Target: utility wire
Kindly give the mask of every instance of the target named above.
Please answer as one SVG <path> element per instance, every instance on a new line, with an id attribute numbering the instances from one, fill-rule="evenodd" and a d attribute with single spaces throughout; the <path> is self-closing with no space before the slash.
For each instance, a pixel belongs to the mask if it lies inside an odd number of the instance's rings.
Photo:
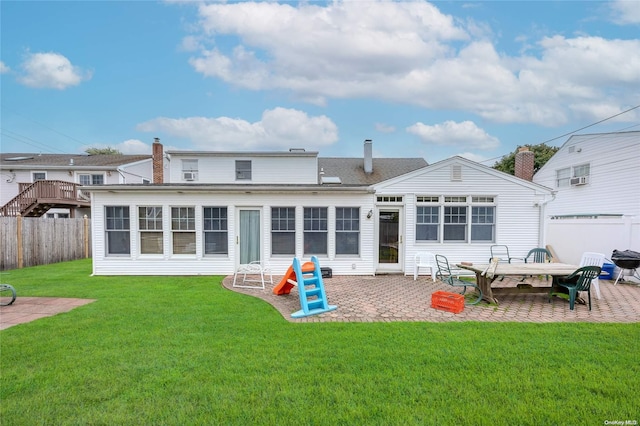
<path id="1" fill-rule="evenodd" d="M 619 116 L 634 110 L 640 108 L 640 105 L 637 105 L 626 110 L 616 114 L 608 117 L 596 122 L 583 127 L 553 138 L 547 140 L 536 144 L 531 144 L 531 146 L 535 146 L 545 144 L 552 141 L 568 136 L 580 131 L 594 126 Z M 507 154 L 481 161 L 480 163 L 486 163 L 490 161 L 494 161 L 502 158 L 510 154 Z M 636 127 L 640 124 L 636 124 L 623 129 L 624 130 L 631 128 Z"/>
<path id="2" fill-rule="evenodd" d="M 67 153 L 63 151 L 55 148 L 50 147 L 50 146 L 15 132 L 8 130 L 9 129 L 0 128 L 1 133 L 6 137 L 13 139 L 17 141 L 36 148 L 39 150 L 54 151 L 65 154 Z"/>

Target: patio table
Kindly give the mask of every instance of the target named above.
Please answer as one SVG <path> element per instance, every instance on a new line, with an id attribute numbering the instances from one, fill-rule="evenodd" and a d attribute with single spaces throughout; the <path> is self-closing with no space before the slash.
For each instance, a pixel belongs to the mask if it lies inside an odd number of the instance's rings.
<path id="1" fill-rule="evenodd" d="M 456 265 L 457 267 L 472 271 L 476 274 L 477 283 L 483 294 L 483 299 L 490 303 L 494 303 L 498 304 L 498 300 L 494 295 L 518 293 L 547 293 L 551 290 L 552 286 L 500 287 L 490 287 L 496 278 L 503 276 L 543 276 L 561 277 L 569 275 L 580 267 L 576 265 L 561 263 L 499 263 L 496 265 L 492 275 L 485 273 L 489 268 L 490 264 L 474 264 L 470 265 L 461 263 Z"/>

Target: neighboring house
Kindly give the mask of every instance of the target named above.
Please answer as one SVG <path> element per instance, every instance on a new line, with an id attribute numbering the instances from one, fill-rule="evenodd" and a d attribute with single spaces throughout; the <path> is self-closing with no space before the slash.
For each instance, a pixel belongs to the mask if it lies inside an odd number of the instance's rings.
<path id="1" fill-rule="evenodd" d="M 18 216 L 53 217 L 57 218 L 91 216 L 89 194 L 83 195 L 82 190 L 88 186 L 105 184 L 148 183 L 152 182 L 152 157 L 148 155 L 113 155 L 6 153 L 0 153 L 0 216 Z"/>
<path id="2" fill-rule="evenodd" d="M 614 249 L 640 251 L 640 131 L 577 135 L 570 137 L 559 150 L 533 177 L 534 182 L 555 189 L 555 199 L 547 205 L 546 243 L 551 245 L 563 262 L 578 263 L 584 251 L 604 253 L 609 258 Z"/>
<path id="3" fill-rule="evenodd" d="M 306 260 L 315 254 L 323 267 L 329 267 L 337 274 L 369 275 L 383 273 L 412 273 L 415 252 L 426 251 L 444 254 L 452 261 L 488 262 L 491 244 L 508 244 L 514 254 L 524 255 L 531 248 L 541 245 L 545 204 L 552 198 L 550 189 L 456 156 L 429 166 L 422 158 L 372 158 L 372 141 L 364 141 L 364 158 L 320 158 L 317 153 L 296 149 L 285 152 L 202 152 L 170 151 L 166 153 L 169 175 L 166 184 L 103 185 L 88 188 L 92 195 L 93 273 L 99 275 L 145 275 L 232 274 L 240 264 L 258 261 L 269 264 L 274 274 L 283 274 L 295 256 Z"/>

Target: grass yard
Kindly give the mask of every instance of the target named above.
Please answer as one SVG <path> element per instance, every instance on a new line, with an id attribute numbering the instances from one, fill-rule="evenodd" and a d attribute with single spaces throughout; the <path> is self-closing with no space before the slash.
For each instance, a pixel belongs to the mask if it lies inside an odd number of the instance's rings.
<path id="1" fill-rule="evenodd" d="M 229 425 L 409 425 L 441 424 L 474 425 L 601 425 L 608 421 L 640 421 L 640 324 L 598 324 L 576 323 L 540 324 L 512 323 L 290 323 L 264 301 L 225 290 L 220 284 L 222 277 L 90 277 L 91 263 L 84 260 L 3 272 L 2 282 L 13 284 L 19 296 L 46 296 L 92 298 L 98 301 L 63 314 L 0 331 L 0 422 L 4 425 L 65 424 L 150 425 L 224 424 Z"/>

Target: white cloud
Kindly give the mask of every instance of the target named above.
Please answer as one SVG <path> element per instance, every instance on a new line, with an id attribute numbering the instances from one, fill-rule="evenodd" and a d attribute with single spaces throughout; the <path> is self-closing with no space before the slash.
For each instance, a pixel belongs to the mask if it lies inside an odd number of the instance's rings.
<path id="1" fill-rule="evenodd" d="M 51 88 L 61 90 L 80 84 L 83 81 L 91 78 L 91 73 L 83 70 L 76 66 L 72 65 L 70 61 L 64 56 L 58 53 L 49 52 L 47 53 L 29 53 L 21 65 L 22 71 L 21 75 L 18 77 L 18 81 L 27 86 L 37 88 Z"/>
<path id="2" fill-rule="evenodd" d="M 3 61 L 0 61 L 0 74 L 2 74 L 10 72 L 10 68 L 6 65 L 5 65 Z"/>
<path id="3" fill-rule="evenodd" d="M 141 155 L 146 154 L 150 155 L 152 153 L 152 149 L 151 144 L 148 144 L 136 139 L 130 139 L 118 144 L 114 148 L 123 153 L 124 154 L 132 155 L 139 154 Z"/>
<path id="4" fill-rule="evenodd" d="M 613 22 L 623 25 L 634 24 L 640 24 L 640 3 L 636 0 L 616 0 L 609 3 L 612 13 L 612 18 Z"/>
<path id="5" fill-rule="evenodd" d="M 470 121 L 466 121 L 458 123 L 453 121 L 447 121 L 443 123 L 431 126 L 419 122 L 407 128 L 406 131 L 419 137 L 422 142 L 430 145 L 451 146 L 460 146 L 468 149 L 489 150 L 499 147 L 500 143 L 498 139 L 490 135 Z"/>
<path id="6" fill-rule="evenodd" d="M 368 98 L 441 110 L 466 111 L 489 121 L 507 123 L 533 123 L 546 126 L 558 126 L 577 119 L 602 119 L 584 114 L 601 104 L 630 105 L 637 101 L 640 84 L 640 39 L 622 40 L 588 36 L 573 37 L 553 36 L 537 40 L 527 39 L 525 53 L 512 55 L 499 51 L 492 42 L 493 30 L 486 23 L 444 14 L 433 5 L 424 1 L 400 2 L 383 0 L 367 2 L 339 1 L 326 3 L 302 2 L 298 5 L 272 2 L 237 2 L 204 4 L 199 6 L 198 30 L 187 43 L 198 52 L 189 59 L 196 72 L 251 90 L 284 90 L 290 92 L 293 98 L 324 106 L 329 99 Z M 612 7 L 623 10 L 628 20 L 637 20 L 638 2 L 616 2 Z M 571 109 L 573 104 L 589 105 L 593 108 Z"/>
<path id="7" fill-rule="evenodd" d="M 220 117 L 211 118 L 205 117 L 173 118 L 159 117 L 137 125 L 138 130 L 148 132 L 164 132 L 175 137 L 188 139 L 199 148 L 211 150 L 230 150 L 287 149 L 293 147 L 302 147 L 315 149 L 335 143 L 338 139 L 338 133 L 337 126 L 325 115 L 310 117 L 304 112 L 298 110 L 281 108 L 263 111 L 261 120 L 253 123 L 238 118 Z"/>

